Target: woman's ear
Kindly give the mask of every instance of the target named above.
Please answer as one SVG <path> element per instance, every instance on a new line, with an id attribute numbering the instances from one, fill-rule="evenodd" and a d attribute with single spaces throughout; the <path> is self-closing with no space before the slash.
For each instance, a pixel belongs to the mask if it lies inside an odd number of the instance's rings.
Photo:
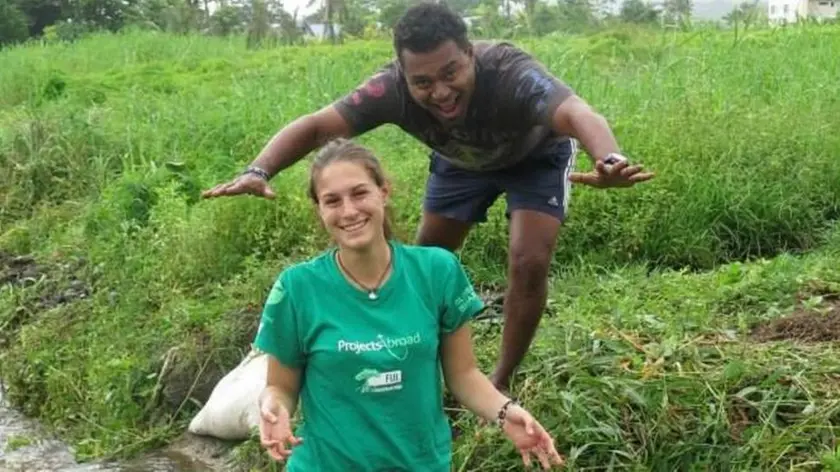
<path id="1" fill-rule="evenodd" d="M 323 217 L 320 206 L 317 202 L 312 202 L 312 206 L 315 216 L 322 228 L 322 229 L 326 230 L 326 225 L 324 224 Z"/>
<path id="2" fill-rule="evenodd" d="M 391 191 L 391 184 L 386 182 L 381 188 L 382 196 L 384 202 L 386 206 L 388 205 L 390 201 Z"/>

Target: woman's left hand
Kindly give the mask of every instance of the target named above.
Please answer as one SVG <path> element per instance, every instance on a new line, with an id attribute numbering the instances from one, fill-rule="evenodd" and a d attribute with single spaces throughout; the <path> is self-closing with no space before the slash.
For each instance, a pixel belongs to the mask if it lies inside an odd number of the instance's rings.
<path id="1" fill-rule="evenodd" d="M 519 451 L 526 467 L 530 467 L 532 454 L 537 457 L 544 470 L 550 469 L 552 464 L 561 466 L 565 463 L 563 457 L 556 451 L 553 440 L 540 423 L 535 420 L 527 411 L 517 405 L 511 405 L 508 410 L 503 425 L 504 432 L 513 443 Z"/>

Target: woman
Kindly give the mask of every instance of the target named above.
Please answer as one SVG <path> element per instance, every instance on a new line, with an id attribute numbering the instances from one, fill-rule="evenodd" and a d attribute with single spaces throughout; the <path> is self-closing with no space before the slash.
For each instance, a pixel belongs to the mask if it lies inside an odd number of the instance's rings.
<path id="1" fill-rule="evenodd" d="M 404 245 L 392 239 L 386 211 L 389 188 L 377 159 L 367 149 L 341 138 L 325 146 L 313 161 L 308 191 L 320 218 L 337 246 L 318 256 L 283 270 L 269 293 L 254 346 L 269 355 L 267 385 L 260 397 L 260 441 L 275 460 L 288 460 L 287 471 L 449 471 L 451 466 L 451 435 L 444 409 L 439 367 L 452 396 L 483 419 L 498 422 L 521 453 L 526 466 L 534 454 L 545 468 L 563 463 L 548 433 L 522 408 L 499 392 L 476 367 L 467 321 L 484 308 L 455 255 L 441 248 Z M 296 435 L 289 424 L 300 398 L 304 416 Z"/>

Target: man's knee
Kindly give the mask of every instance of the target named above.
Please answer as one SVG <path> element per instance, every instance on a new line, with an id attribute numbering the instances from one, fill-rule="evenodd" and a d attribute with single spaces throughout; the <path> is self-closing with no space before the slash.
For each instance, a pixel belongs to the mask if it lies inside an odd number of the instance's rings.
<path id="1" fill-rule="evenodd" d="M 527 294 L 537 294 L 543 292 L 546 287 L 548 274 L 552 257 L 551 249 L 535 247 L 528 247 L 526 248 L 516 248 L 512 250 L 509 259 L 510 285 L 516 288 L 517 291 Z"/>
<path id="2" fill-rule="evenodd" d="M 509 284 L 514 286 L 516 290 L 524 293 L 541 295 L 546 289 L 549 268 L 553 258 L 557 237 L 561 224 L 559 220 L 543 212 L 528 210 L 518 210 L 512 213 L 511 220 L 509 266 Z"/>
<path id="3" fill-rule="evenodd" d="M 435 246 L 444 248 L 454 252 L 458 250 L 462 245 L 472 225 L 470 223 L 449 218 L 429 212 L 424 212 L 420 227 L 416 239 L 416 244 L 423 246 Z"/>

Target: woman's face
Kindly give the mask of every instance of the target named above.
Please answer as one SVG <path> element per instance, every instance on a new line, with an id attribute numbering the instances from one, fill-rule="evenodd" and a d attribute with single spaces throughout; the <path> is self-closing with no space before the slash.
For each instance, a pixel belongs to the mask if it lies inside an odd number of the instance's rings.
<path id="1" fill-rule="evenodd" d="M 385 204 L 388 196 L 387 188 L 379 187 L 373 179 L 368 170 L 361 163 L 350 161 L 339 161 L 328 165 L 322 169 L 316 180 L 318 204 L 318 212 L 323 224 L 336 243 L 344 249 L 363 250 L 380 238 L 384 239 Z"/>

